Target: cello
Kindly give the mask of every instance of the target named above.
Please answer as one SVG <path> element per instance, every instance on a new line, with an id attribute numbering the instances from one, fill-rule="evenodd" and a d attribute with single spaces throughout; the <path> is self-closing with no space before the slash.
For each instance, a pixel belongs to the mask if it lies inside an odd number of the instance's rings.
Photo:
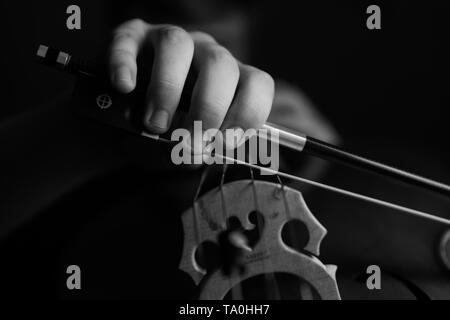
<path id="1" fill-rule="evenodd" d="M 183 249 L 179 268 L 191 276 L 197 286 L 199 299 L 219 299 L 228 297 L 245 298 L 247 290 L 245 284 L 260 276 L 264 277 L 264 292 L 271 298 L 282 298 L 286 297 L 279 284 L 286 275 L 294 275 L 298 281 L 295 285 L 294 296 L 301 299 L 333 299 L 346 298 L 339 292 L 353 290 L 354 284 L 336 281 L 336 267 L 319 261 L 320 245 L 327 231 L 310 211 L 302 193 L 284 185 L 282 178 L 306 184 L 355 199 L 360 200 L 439 225 L 439 230 L 450 224 L 448 219 L 372 197 L 242 161 L 233 159 L 237 164 L 249 168 L 250 179 L 241 180 L 225 183 L 228 167 L 222 166 L 220 176 L 220 185 L 200 196 L 203 183 L 208 177 L 208 168 L 204 169 L 192 205 L 182 215 L 184 235 Z M 450 192 L 449 186 L 347 152 L 318 140 L 280 128 L 268 123 L 265 128 L 281 137 L 280 144 L 297 152 L 305 152 L 316 156 L 373 172 L 448 196 Z M 167 139 L 144 132 L 134 124 L 128 111 L 128 106 L 125 101 L 120 108 L 101 108 L 84 105 L 82 112 L 85 116 L 163 143 L 171 143 Z M 96 71 L 92 71 L 89 66 L 63 52 L 41 46 L 38 51 L 39 58 L 46 63 L 83 76 L 96 77 Z M 430 297 L 413 281 L 390 275 L 393 283 L 401 282 L 400 297 Z M 439 257 L 443 265 L 448 265 L 448 233 L 445 228 L 439 243 Z M 96 98 L 107 92 L 115 102 L 120 98 L 105 85 L 93 87 L 83 93 Z M 287 240 L 284 235 L 288 225 L 296 225 L 295 230 L 302 230 L 303 241 Z M 254 176 L 254 169 L 270 173 L 278 179 L 274 182 L 257 180 Z M 292 282 L 289 277 L 283 282 Z M 253 283 L 249 287 L 259 287 Z M 302 245 L 294 244 L 302 241 Z"/>

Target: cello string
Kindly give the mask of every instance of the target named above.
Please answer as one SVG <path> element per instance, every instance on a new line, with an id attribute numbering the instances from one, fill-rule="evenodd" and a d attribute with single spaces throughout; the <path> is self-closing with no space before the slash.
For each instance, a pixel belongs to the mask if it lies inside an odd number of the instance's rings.
<path id="1" fill-rule="evenodd" d="M 285 187 L 283 182 L 282 181 L 282 180 L 278 174 L 276 174 L 277 179 L 279 184 L 281 188 L 283 199 L 284 204 L 287 217 L 290 218 L 291 218 L 290 210 L 288 204 L 288 203 L 285 192 Z"/>
<path id="2" fill-rule="evenodd" d="M 260 212 L 260 210 L 257 195 L 256 187 L 254 181 L 255 181 L 254 177 L 253 168 L 250 167 L 250 173 L 252 188 L 253 194 L 254 206 L 256 211 Z"/>
<path id="3" fill-rule="evenodd" d="M 232 161 L 235 163 L 264 171 L 270 174 L 277 174 L 285 178 L 314 186 L 323 189 L 343 195 L 392 209 L 401 212 L 409 214 L 425 219 L 444 224 L 450 225 L 450 220 L 418 210 L 413 209 L 376 198 L 367 196 L 344 189 L 325 184 L 311 180 L 286 173 L 268 168 L 252 164 L 238 159 L 232 158 L 223 155 L 215 154 L 224 160 Z"/>
<path id="4" fill-rule="evenodd" d="M 281 189 L 283 201 L 285 209 L 285 213 L 288 221 L 292 219 L 290 210 L 285 191 L 285 187 L 283 182 L 278 174 L 276 174 L 277 179 Z M 298 236 L 291 227 L 288 230 L 290 238 L 293 239 L 294 239 L 294 243 L 298 243 Z"/>
<path id="5" fill-rule="evenodd" d="M 208 168 L 209 170 L 209 166 L 208 166 L 204 169 L 203 169 L 201 177 L 194 197 L 194 202 L 196 202 L 197 201 L 204 183 L 206 179 Z"/>
<path id="6" fill-rule="evenodd" d="M 344 189 L 325 184 L 311 180 L 286 173 L 252 164 L 235 158 L 225 156 L 215 152 L 215 156 L 225 160 L 232 161 L 229 163 L 234 163 L 265 171 L 270 174 L 277 174 L 285 178 L 314 186 L 326 190 L 357 199 L 395 210 L 404 213 L 416 216 L 428 220 L 448 225 L 450 225 L 450 220 L 418 210 L 417 210 L 379 199 L 367 196 Z M 169 140 L 158 140 L 159 142 L 168 143 L 173 143 Z"/>
<path id="7" fill-rule="evenodd" d="M 265 247 L 267 247 L 266 237 L 262 237 L 263 228 L 262 223 L 260 219 L 260 213 L 261 215 L 260 207 L 257 194 L 255 182 L 253 168 L 249 167 L 250 171 L 251 180 L 253 195 L 255 210 L 257 211 L 256 218 L 256 226 L 258 229 L 259 235 L 261 236 L 263 245 Z M 275 300 L 281 300 L 280 291 L 278 284 L 273 273 L 266 272 L 266 267 L 265 260 L 263 260 L 262 263 L 263 264 L 264 276 L 266 280 L 266 290 L 269 294 L 270 290 L 269 282 L 274 291 Z M 274 270 L 272 261 L 273 260 L 269 259 L 270 269 Z"/>
<path id="8" fill-rule="evenodd" d="M 224 192 L 223 188 L 226 172 L 227 168 L 227 164 L 224 164 L 222 167 L 222 172 L 220 184 L 221 199 L 222 209 L 222 213 L 224 221 L 225 229 L 227 229 L 228 225 L 228 220 L 227 222 L 228 216 Z"/>
<path id="9" fill-rule="evenodd" d="M 300 281 L 302 282 L 299 283 L 300 289 L 301 300 L 313 300 L 313 296 L 311 287 L 309 283 L 305 281 L 305 282 Z M 287 200 L 285 189 L 285 186 L 282 180 L 278 174 L 276 174 L 277 180 L 281 187 L 282 195 L 286 213 L 288 220 L 292 219 L 291 218 L 291 215 L 288 201 Z M 290 236 L 292 240 L 293 238 L 295 243 L 298 243 L 298 233 L 297 233 L 291 228 L 290 227 L 288 231 Z"/>
<path id="10" fill-rule="evenodd" d="M 288 221 L 292 219 L 290 210 L 285 191 L 285 187 L 283 182 L 278 174 L 276 174 L 277 179 L 281 189 L 283 201 L 285 209 L 286 216 Z M 293 239 L 294 239 L 294 243 L 298 243 L 298 236 L 291 227 L 288 230 L 290 238 Z"/>

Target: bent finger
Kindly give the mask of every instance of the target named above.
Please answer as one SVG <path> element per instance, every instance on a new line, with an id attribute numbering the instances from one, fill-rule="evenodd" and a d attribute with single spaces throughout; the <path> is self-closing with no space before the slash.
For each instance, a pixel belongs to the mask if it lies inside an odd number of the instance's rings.
<path id="1" fill-rule="evenodd" d="M 108 60 L 111 82 L 114 87 L 121 92 L 128 93 L 135 89 L 136 84 L 137 68 L 136 59 L 139 51 L 143 43 L 144 43 L 149 25 L 140 19 L 136 19 L 127 22 L 117 27 L 113 33 L 113 37 L 109 52 Z"/>
<path id="2" fill-rule="evenodd" d="M 190 35 L 180 27 L 168 25 L 151 26 L 148 36 L 152 43 L 154 50 L 154 58 L 150 83 L 148 88 L 146 105 L 144 117 L 144 125 L 150 130 L 157 133 L 164 133 L 170 126 L 174 114 L 179 104 L 182 92 L 191 64 L 194 52 L 194 44 Z"/>

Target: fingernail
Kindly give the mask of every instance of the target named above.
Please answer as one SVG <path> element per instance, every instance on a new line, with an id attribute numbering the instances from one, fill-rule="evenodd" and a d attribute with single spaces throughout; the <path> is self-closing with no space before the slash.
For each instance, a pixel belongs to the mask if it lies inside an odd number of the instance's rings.
<path id="1" fill-rule="evenodd" d="M 114 72 L 113 77 L 113 82 L 117 84 L 122 83 L 128 86 L 132 85 L 132 78 L 131 71 L 126 67 L 120 67 Z"/>
<path id="2" fill-rule="evenodd" d="M 160 109 L 156 109 L 152 114 L 149 121 L 150 125 L 160 129 L 166 129 L 168 125 L 169 117 L 169 115 L 167 111 Z"/>

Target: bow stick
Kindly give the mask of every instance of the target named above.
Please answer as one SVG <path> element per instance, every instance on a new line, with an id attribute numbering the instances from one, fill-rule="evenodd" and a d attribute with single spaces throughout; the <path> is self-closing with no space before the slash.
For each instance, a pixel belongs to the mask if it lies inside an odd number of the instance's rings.
<path id="1" fill-rule="evenodd" d="M 450 197 L 450 186 L 446 184 L 430 179 L 375 161 L 354 154 L 343 150 L 338 147 L 308 136 L 304 134 L 292 131 L 270 123 L 266 123 L 263 128 L 270 132 L 269 139 L 274 136 L 279 137 L 275 142 L 285 147 L 298 152 L 303 152 L 329 161 L 338 163 L 364 170 L 390 178 L 407 184 L 424 188 L 424 189 Z M 86 63 L 85 61 L 78 59 L 67 53 L 42 45 L 40 45 L 36 54 L 38 60 L 42 63 L 79 76 L 94 78 L 107 79 L 101 67 L 93 63 Z M 232 158 L 221 156 L 224 158 L 239 164 L 262 170 L 301 182 L 306 183 L 335 192 L 395 209 L 411 214 L 450 225 L 450 220 L 446 219 L 370 197 L 317 182 L 252 164 Z M 173 142 L 156 135 L 142 131 L 141 135 L 155 140 L 167 143 Z M 193 80 L 188 78 L 186 87 L 189 87 Z M 260 137 L 267 139 L 267 133 Z"/>

